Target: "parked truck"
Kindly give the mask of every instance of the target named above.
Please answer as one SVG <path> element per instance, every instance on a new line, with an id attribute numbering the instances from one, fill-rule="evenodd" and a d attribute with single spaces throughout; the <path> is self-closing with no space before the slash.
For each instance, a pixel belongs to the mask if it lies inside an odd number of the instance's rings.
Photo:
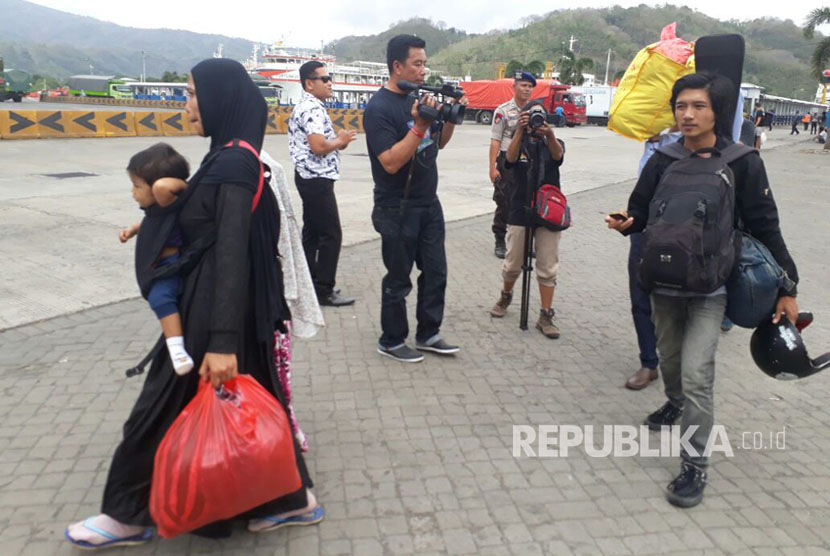
<path id="1" fill-rule="evenodd" d="M 5 70 L 4 65 L 3 58 L 0 58 L 0 102 L 5 101 L 10 99 L 17 103 L 21 102 L 23 97 L 32 92 L 32 76 L 25 71 L 12 69 Z"/>
<path id="2" fill-rule="evenodd" d="M 130 80 L 117 78 L 113 76 L 85 75 L 76 75 L 68 78 L 67 82 L 69 90 L 69 95 L 74 96 L 121 98 L 132 98 L 131 92 L 123 87 Z"/>
<path id="3" fill-rule="evenodd" d="M 466 113 L 466 117 L 482 124 L 491 124 L 494 110 L 500 105 L 514 96 L 513 79 L 500 79 L 498 80 L 481 80 L 460 82 L 459 85 L 464 89 L 468 102 Z M 567 127 L 587 123 L 584 95 L 574 91 L 570 85 L 562 84 L 552 80 L 537 80 L 537 84 L 532 93 L 532 99 L 543 99 L 546 110 L 552 114 L 558 106 L 562 107 Z"/>
<path id="4" fill-rule="evenodd" d="M 587 123 L 606 126 L 608 122 L 609 112 L 612 100 L 616 91 L 616 87 L 606 86 L 596 86 L 592 87 L 573 87 L 574 91 L 582 93 L 585 99 L 586 109 Z"/>

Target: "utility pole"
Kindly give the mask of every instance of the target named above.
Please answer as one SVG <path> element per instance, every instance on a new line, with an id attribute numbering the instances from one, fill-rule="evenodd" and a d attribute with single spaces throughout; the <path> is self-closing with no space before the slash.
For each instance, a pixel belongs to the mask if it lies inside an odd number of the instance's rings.
<path id="1" fill-rule="evenodd" d="M 610 63 L 611 49 L 609 48 L 608 50 L 606 66 L 605 71 L 605 77 L 604 82 L 606 86 L 608 85 L 609 71 Z"/>
<path id="2" fill-rule="evenodd" d="M 142 57 L 142 69 L 141 80 L 142 82 L 146 82 L 146 60 L 145 51 L 143 50 L 141 51 Z"/>

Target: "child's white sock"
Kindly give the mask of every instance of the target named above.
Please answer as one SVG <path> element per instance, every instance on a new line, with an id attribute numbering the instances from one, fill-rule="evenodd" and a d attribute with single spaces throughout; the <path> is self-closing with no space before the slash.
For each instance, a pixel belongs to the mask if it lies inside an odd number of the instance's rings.
<path id="1" fill-rule="evenodd" d="M 178 336 L 165 339 L 175 372 L 179 375 L 184 375 L 193 369 L 194 363 L 192 359 L 185 349 L 183 336 Z"/>

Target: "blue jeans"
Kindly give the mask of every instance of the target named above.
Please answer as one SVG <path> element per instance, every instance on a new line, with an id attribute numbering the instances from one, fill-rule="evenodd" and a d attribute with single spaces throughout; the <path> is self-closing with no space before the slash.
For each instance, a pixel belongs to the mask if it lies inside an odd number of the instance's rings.
<path id="1" fill-rule="evenodd" d="M 417 320 L 416 341 L 428 343 L 438 336 L 443 317 L 445 293 L 447 281 L 447 266 L 444 243 L 445 235 L 443 211 L 439 201 L 435 200 L 431 205 L 424 207 L 408 207 L 402 217 L 400 208 L 375 207 L 372 214 L 373 227 L 381 236 L 382 257 L 387 272 L 382 281 L 380 346 L 394 348 L 404 343 L 409 333 L 406 305 L 406 298 L 412 288 L 410 276 L 414 262 L 419 270 L 416 315 Z"/>
<path id="2" fill-rule="evenodd" d="M 652 310 L 648 292 L 639 285 L 638 268 L 642 245 L 642 233 L 632 233 L 630 237 L 630 249 L 628 263 L 630 299 L 633 319 L 639 346 L 641 367 L 656 369 L 659 364 L 656 346 L 657 342 L 654 325 L 652 321 Z"/>
<path id="3" fill-rule="evenodd" d="M 159 320 L 160 319 L 178 312 L 178 296 L 182 281 L 180 276 L 175 275 L 170 277 L 156 280 L 154 281 L 148 294 L 147 301 Z M 159 261 L 157 266 L 161 266 L 172 263 L 179 259 L 179 254 L 173 254 Z"/>

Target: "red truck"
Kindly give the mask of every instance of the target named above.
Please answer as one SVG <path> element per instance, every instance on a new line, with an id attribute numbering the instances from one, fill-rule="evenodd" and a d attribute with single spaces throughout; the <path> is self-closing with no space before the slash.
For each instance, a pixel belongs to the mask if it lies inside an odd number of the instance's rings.
<path id="1" fill-rule="evenodd" d="M 468 102 L 465 118 L 472 119 L 479 123 L 488 125 L 492 122 L 493 112 L 500 105 L 514 97 L 513 79 L 463 81 L 458 84 L 464 89 Z M 546 110 L 552 114 L 559 105 L 563 108 L 566 124 L 570 127 L 587 123 L 585 98 L 582 94 L 571 90 L 571 86 L 560 83 L 554 80 L 537 80 L 537 84 L 532 93 L 532 99 L 543 99 Z"/>

